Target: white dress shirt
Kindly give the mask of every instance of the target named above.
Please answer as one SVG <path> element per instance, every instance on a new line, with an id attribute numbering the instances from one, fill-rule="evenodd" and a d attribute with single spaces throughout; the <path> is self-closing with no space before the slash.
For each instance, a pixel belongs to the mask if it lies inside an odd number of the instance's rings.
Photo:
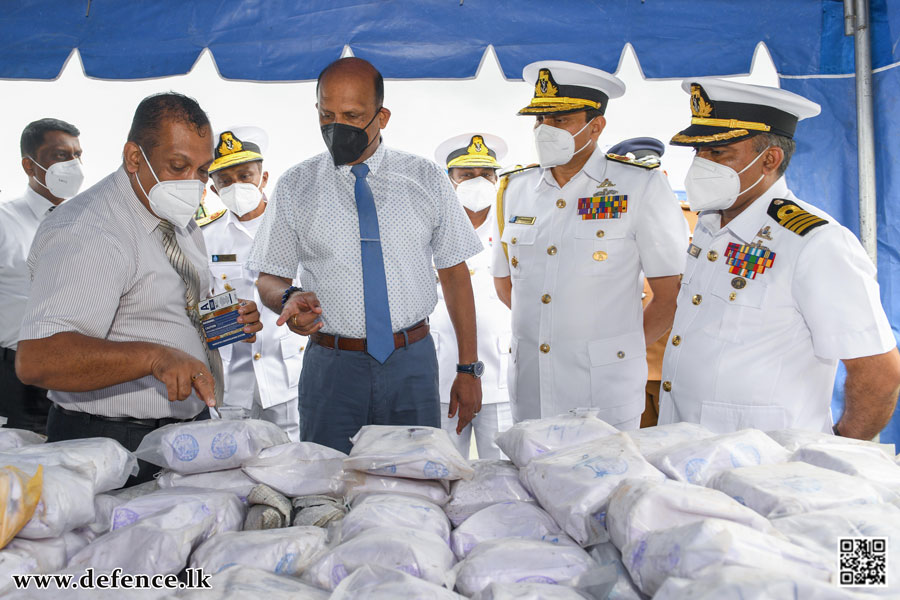
<path id="1" fill-rule="evenodd" d="M 601 409 L 600 417 L 613 425 L 633 420 L 644 410 L 647 372 L 642 306 L 642 272 L 651 278 L 681 274 L 689 232 L 680 208 L 663 173 L 609 160 L 596 149 L 582 169 L 561 189 L 549 169 L 536 168 L 512 176 L 505 192 L 502 241 L 507 244 L 508 258 L 501 244 L 493 245 L 493 271 L 495 277 L 512 276 L 512 361 L 509 390 L 515 420 L 550 417 L 579 406 Z M 578 199 L 627 197 L 627 206 L 614 218 L 581 218 Z"/>
<path id="2" fill-rule="evenodd" d="M 880 302 L 874 267 L 855 236 L 821 209 L 796 199 L 782 178 L 730 223 L 721 229 L 719 211 L 701 212 L 687 258 L 675 319 L 663 363 L 659 424 L 686 421 L 700 423 L 715 432 L 724 433 L 746 428 L 769 430 L 793 428 L 830 432 L 833 424 L 830 406 L 837 361 L 884 353 L 897 345 Z M 732 273 L 728 264 L 729 244 L 743 245 L 760 244 L 773 254 L 771 265 L 753 277 Z M 829 223 L 810 229 L 802 236 L 781 225 L 767 213 L 770 206 L 779 199 L 789 200 Z"/>
<path id="3" fill-rule="evenodd" d="M 4 317 L 0 322 L 0 346 L 15 350 L 18 342 L 20 326 L 27 307 L 31 279 L 27 264 L 28 253 L 38 227 L 55 206 L 51 202 L 27 186 L 25 192 L 21 197 L 0 203 L 0 303 L 4 308 Z"/>
<path id="4" fill-rule="evenodd" d="M 251 269 L 245 263 L 263 216 L 243 222 L 230 210 L 225 215 L 202 228 L 206 245 L 210 271 L 213 276 L 215 294 L 235 290 L 240 298 L 255 301 L 258 307 L 263 328 L 252 344 L 240 342 L 221 347 L 219 351 L 225 372 L 225 404 L 251 410 L 256 397 L 263 409 L 289 402 L 296 404 L 298 396 L 298 384 L 306 338 L 290 331 L 286 325 L 280 327 L 275 324 L 279 315 L 263 306 L 256 285 L 259 272 Z"/>
<path id="5" fill-rule="evenodd" d="M 158 218 L 151 214 L 135 195 L 123 166 L 95 185 L 64 203 L 39 227 L 28 258 L 32 281 L 28 309 L 23 320 L 20 339 L 42 339 L 65 331 L 116 342 L 150 342 L 179 349 L 205 363 L 207 359 L 199 333 L 190 320 L 185 305 L 185 284 L 166 256 Z M 168 402 L 165 384 L 148 375 L 135 380 L 88 392 L 49 391 L 50 399 L 68 409 L 109 417 L 192 419 L 205 407 L 194 392 L 185 401 Z M 211 285 L 202 233 L 192 219 L 186 228 L 175 227 L 176 239 L 185 256 L 191 261 L 211 291 Z"/>
<path id="6" fill-rule="evenodd" d="M 475 230 L 485 249 L 467 261 L 474 294 L 476 309 L 477 343 L 478 358 L 486 365 L 482 379 L 482 404 L 508 402 L 507 377 L 511 339 L 511 316 L 509 308 L 498 299 L 490 266 L 495 214 L 493 206 L 484 223 Z M 431 333 L 434 339 L 438 358 L 441 403 L 450 403 L 450 389 L 455 378 L 458 361 L 458 347 L 455 332 L 446 306 L 442 287 L 438 286 L 439 301 L 430 319 Z"/>
<path id="7" fill-rule="evenodd" d="M 365 337 L 365 314 L 358 215 L 354 191 L 355 178 L 347 164 L 336 168 L 329 153 L 325 152 L 292 167 L 279 179 L 274 197 L 263 218 L 263 223 L 255 240 L 248 266 L 254 270 L 288 278 L 296 278 L 298 265 L 304 289 L 316 293 L 323 310 L 324 332 L 354 338 Z M 438 301 L 432 264 L 440 269 L 457 265 L 480 251 L 481 246 L 445 172 L 434 163 L 415 155 L 387 148 L 381 143 L 373 155 L 365 161 L 369 168 L 367 180 L 373 194 L 377 212 L 393 331 L 408 327 L 430 315 Z"/>

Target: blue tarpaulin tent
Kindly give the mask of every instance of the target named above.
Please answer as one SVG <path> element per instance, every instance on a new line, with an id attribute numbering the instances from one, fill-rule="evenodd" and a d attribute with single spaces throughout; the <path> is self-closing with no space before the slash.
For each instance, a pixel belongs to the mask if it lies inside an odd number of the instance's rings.
<path id="1" fill-rule="evenodd" d="M 348 45 L 355 55 L 370 60 L 389 78 L 474 78 L 488 44 L 493 46 L 505 76 L 519 79 L 523 65 L 539 59 L 571 60 L 615 72 L 624 43 L 632 44 L 648 79 L 748 73 L 757 43 L 765 42 L 784 87 L 822 104 L 822 115 L 800 123 L 796 136 L 798 149 L 788 172 L 789 184 L 798 196 L 824 208 L 856 233 L 859 227 L 854 38 L 844 36 L 844 3 L 836 0 L 760 0 L 752 3 L 729 0 L 470 0 L 245 0 L 238 2 L 210 0 L 2 0 L 0 78 L 54 79 L 77 47 L 87 76 L 114 79 L 153 78 L 188 73 L 204 48 L 209 48 L 223 78 L 257 81 L 311 80 Z M 870 0 L 877 175 L 878 267 L 883 301 L 896 334 L 900 330 L 900 144 L 891 141 L 900 125 L 900 1 Z M 896 417 L 881 436 L 884 441 L 900 442 L 900 418 Z"/>

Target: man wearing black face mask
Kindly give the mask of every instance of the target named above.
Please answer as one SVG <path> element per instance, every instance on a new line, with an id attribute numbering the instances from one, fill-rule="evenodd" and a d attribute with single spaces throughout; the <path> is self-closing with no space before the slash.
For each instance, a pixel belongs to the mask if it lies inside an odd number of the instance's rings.
<path id="1" fill-rule="evenodd" d="M 459 351 L 458 373 L 451 392 L 450 416 L 459 415 L 458 431 L 465 427 L 480 409 L 482 364 L 477 359 L 474 300 L 466 260 L 482 248 L 444 172 L 436 164 L 419 157 L 384 147 L 380 133 L 390 119 L 390 111 L 383 107 L 383 80 L 375 68 L 364 60 L 349 57 L 332 63 L 320 74 L 317 87 L 319 121 L 328 151 L 296 165 L 282 176 L 254 244 L 248 266 L 261 272 L 258 285 L 263 303 L 280 314 L 279 322 L 300 335 L 310 335 L 299 386 L 301 438 L 349 452 L 351 436 L 366 424 L 423 425 L 440 427 L 437 362 L 427 320 L 437 301 L 432 261 L 437 268 L 457 338 Z M 304 290 L 290 286 L 299 264 Z"/>

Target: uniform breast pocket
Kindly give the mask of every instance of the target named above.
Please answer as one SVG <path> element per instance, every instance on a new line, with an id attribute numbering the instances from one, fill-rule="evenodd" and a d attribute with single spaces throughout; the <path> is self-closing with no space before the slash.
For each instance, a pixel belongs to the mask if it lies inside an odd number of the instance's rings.
<path id="1" fill-rule="evenodd" d="M 627 241 L 627 229 L 619 222 L 612 220 L 591 220 L 577 223 L 575 229 L 575 260 L 577 271 L 582 274 L 589 276 L 603 276 L 612 274 L 616 271 L 616 267 L 624 260 Z"/>
<path id="2" fill-rule="evenodd" d="M 242 264 L 232 263 L 210 262 L 209 267 L 215 282 L 216 291 L 230 291 L 229 288 L 236 290 L 242 283 L 244 276 L 244 270 Z"/>
<path id="3" fill-rule="evenodd" d="M 537 231 L 534 225 L 528 225 L 508 223 L 504 229 L 501 239 L 506 245 L 512 279 L 523 279 L 532 275 L 536 269 L 535 243 L 537 235 Z"/>
<path id="4" fill-rule="evenodd" d="M 763 321 L 763 307 L 767 292 L 767 284 L 763 281 L 747 279 L 724 274 L 716 277 L 711 290 L 716 301 L 724 305 L 722 310 L 721 325 L 718 330 L 718 337 L 728 342 L 743 343 L 758 335 Z"/>

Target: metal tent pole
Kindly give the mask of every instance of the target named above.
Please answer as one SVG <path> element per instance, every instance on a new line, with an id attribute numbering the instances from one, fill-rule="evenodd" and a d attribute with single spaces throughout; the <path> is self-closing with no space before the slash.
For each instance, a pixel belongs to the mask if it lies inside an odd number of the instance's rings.
<path id="1" fill-rule="evenodd" d="M 845 35 L 854 35 L 857 110 L 858 165 L 860 240 L 869 257 L 877 267 L 876 189 L 873 109 L 873 93 L 869 14 L 869 0 L 844 0 Z"/>

